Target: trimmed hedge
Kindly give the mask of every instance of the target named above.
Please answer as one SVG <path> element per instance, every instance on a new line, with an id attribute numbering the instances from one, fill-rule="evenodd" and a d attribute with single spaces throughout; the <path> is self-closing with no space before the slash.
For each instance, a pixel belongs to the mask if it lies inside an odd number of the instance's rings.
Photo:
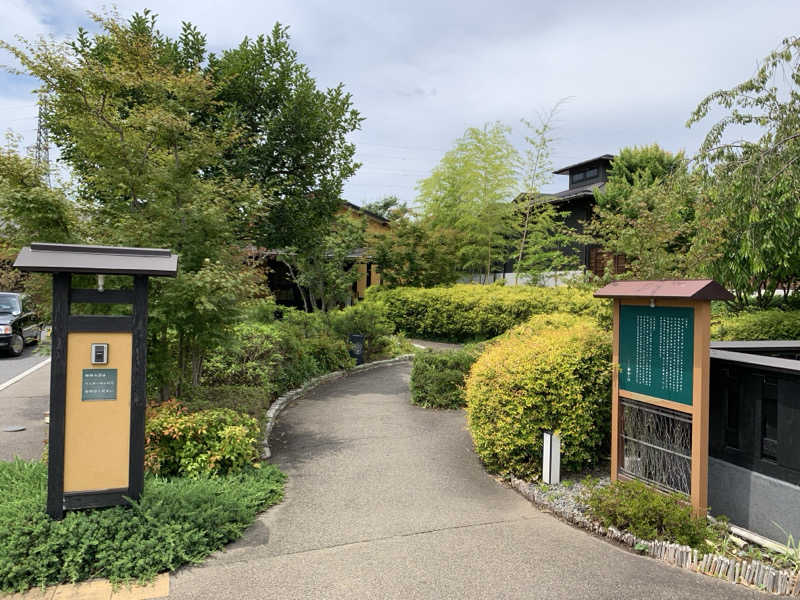
<path id="1" fill-rule="evenodd" d="M 740 313 L 736 315 L 721 317 L 713 323 L 711 333 L 712 339 L 729 341 L 764 340 L 800 340 L 800 310 L 788 311 L 777 309 Z"/>
<path id="2" fill-rule="evenodd" d="M 562 312 L 593 317 L 610 325 L 610 307 L 607 303 L 593 297 L 590 291 L 564 287 L 551 288 L 527 286 L 489 286 L 473 284 L 458 284 L 448 287 L 426 288 L 403 287 L 390 289 L 372 288 L 368 289 L 368 301 L 381 301 L 385 305 L 388 318 L 400 330 L 411 336 L 457 342 L 485 340 L 496 336 L 525 321 L 535 314 Z"/>
<path id="3" fill-rule="evenodd" d="M 466 383 L 466 394 L 469 426 L 477 452 L 489 470 L 505 475 L 513 475 L 523 478 L 535 478 L 541 474 L 542 435 L 545 430 L 559 431 L 562 442 L 562 470 L 575 471 L 594 463 L 606 453 L 610 435 L 611 335 L 592 320 L 560 316 L 550 315 L 523 325 L 492 343 L 473 366 Z M 548 319 L 567 326 L 547 326 Z"/>
<path id="4" fill-rule="evenodd" d="M 465 380 L 472 366 L 477 359 L 482 349 L 478 344 L 460 350 L 438 351 L 427 350 L 415 354 L 410 379 L 410 385 L 412 402 L 418 405 L 431 408 L 458 408 L 466 406 L 465 387 Z"/>

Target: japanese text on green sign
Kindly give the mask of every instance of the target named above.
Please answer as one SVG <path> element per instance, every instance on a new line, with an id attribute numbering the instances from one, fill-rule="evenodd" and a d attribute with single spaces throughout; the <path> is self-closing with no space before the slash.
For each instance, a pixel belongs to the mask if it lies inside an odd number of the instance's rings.
<path id="1" fill-rule="evenodd" d="M 620 365 L 619 384 L 620 389 L 690 405 L 692 404 L 693 362 L 694 308 L 685 307 L 659 307 L 620 305 L 619 361 Z"/>
<path id="2" fill-rule="evenodd" d="M 117 397 L 117 369 L 83 369 L 82 376 L 82 401 L 91 400 L 115 400 Z"/>

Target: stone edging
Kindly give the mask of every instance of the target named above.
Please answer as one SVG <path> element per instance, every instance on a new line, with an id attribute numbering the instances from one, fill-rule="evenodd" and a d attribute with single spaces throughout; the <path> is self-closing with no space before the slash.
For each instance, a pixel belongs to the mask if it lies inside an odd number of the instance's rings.
<path id="1" fill-rule="evenodd" d="M 279 414 L 289 403 L 323 383 L 331 381 L 386 365 L 394 364 L 407 361 L 413 358 L 414 354 L 407 354 L 392 358 L 358 365 L 348 370 L 335 371 L 313 378 L 300 387 L 285 393 L 274 401 L 267 412 L 267 420 L 263 444 L 261 459 L 267 459 L 271 457 L 271 451 L 269 447 L 269 437 Z"/>
<path id="2" fill-rule="evenodd" d="M 545 493 L 534 484 L 512 477 L 510 481 L 510 486 L 539 508 L 550 512 L 573 525 L 631 548 L 641 549 L 643 554 L 663 561 L 674 566 L 759 590 L 785 596 L 800 596 L 800 571 L 793 573 L 788 570 L 778 570 L 757 560 L 733 560 L 718 554 L 702 554 L 688 546 L 653 540 L 643 540 L 630 533 L 618 530 L 613 527 L 604 528 L 599 522 L 592 520 L 579 511 L 556 507 L 545 497 Z"/>

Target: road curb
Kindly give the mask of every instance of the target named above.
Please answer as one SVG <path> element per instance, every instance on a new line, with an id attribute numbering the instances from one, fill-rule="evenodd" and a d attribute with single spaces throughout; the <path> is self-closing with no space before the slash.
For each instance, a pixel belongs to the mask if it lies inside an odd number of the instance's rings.
<path id="1" fill-rule="evenodd" d="M 14 384 L 21 380 L 27 376 L 38 370 L 46 365 L 50 364 L 52 358 L 48 358 L 37 364 L 0 385 L 0 391 L 4 390 Z"/>
<path id="2" fill-rule="evenodd" d="M 269 445 L 269 437 L 279 414 L 289 403 L 322 384 L 383 366 L 409 361 L 413 358 L 414 354 L 408 354 L 393 358 L 372 362 L 356 366 L 352 369 L 336 371 L 311 379 L 302 386 L 286 393 L 275 400 L 267 412 L 267 421 L 265 433 L 262 445 L 262 459 L 267 459 L 271 457 L 271 451 Z"/>

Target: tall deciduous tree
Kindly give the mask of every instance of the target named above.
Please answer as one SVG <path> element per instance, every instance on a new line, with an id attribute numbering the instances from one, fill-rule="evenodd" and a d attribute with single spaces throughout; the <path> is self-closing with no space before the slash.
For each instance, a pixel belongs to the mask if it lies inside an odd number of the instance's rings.
<path id="1" fill-rule="evenodd" d="M 719 257 L 709 265 L 709 273 L 734 291 L 740 307 L 753 303 L 766 307 L 780 290 L 785 299 L 794 294 L 800 279 L 800 245 L 796 239 L 800 227 L 800 37 L 789 37 L 764 59 L 753 77 L 730 89 L 716 91 L 704 99 L 693 112 L 687 124 L 691 126 L 707 118 L 713 109 L 722 109 L 726 114 L 710 128 L 698 155 L 698 160 L 709 169 L 713 185 L 702 208 L 712 227 L 699 229 L 708 253 Z M 750 140 L 730 136 L 754 129 Z"/>
<path id="2" fill-rule="evenodd" d="M 455 283 L 459 276 L 459 265 L 455 242 L 457 238 L 456 232 L 445 228 L 432 226 L 429 218 L 419 215 L 404 205 L 394 207 L 387 215 L 391 224 L 388 232 L 378 234 L 370 241 L 374 261 L 377 265 L 381 275 L 382 283 L 388 286 L 404 286 L 429 287 L 441 284 Z"/>
<path id="3" fill-rule="evenodd" d="M 496 121 L 481 128 L 469 128 L 450 151 L 445 154 L 430 176 L 418 183 L 419 201 L 434 227 L 452 230 L 459 233 L 459 257 L 462 269 L 483 272 L 487 280 L 493 268 L 505 262 L 513 245 L 512 238 L 514 228 L 512 199 L 517 186 L 516 175 L 517 152 L 508 140 L 509 128 Z"/>
<path id="4" fill-rule="evenodd" d="M 564 100 L 557 103 L 548 113 L 540 117 L 538 125 L 525 119 L 520 120 L 530 132 L 525 137 L 526 147 L 521 164 L 521 183 L 522 193 L 516 200 L 520 231 L 515 263 L 515 284 L 521 274 L 529 275 L 531 282 L 538 282 L 544 272 L 556 273 L 578 267 L 577 257 L 565 251 L 574 240 L 564 222 L 567 213 L 559 210 L 553 202 L 542 193 L 542 188 L 552 180 L 551 148 L 555 140 L 553 136 L 554 121 Z"/>
<path id="5" fill-rule="evenodd" d="M 223 265 L 233 274 L 243 270 L 236 242 L 247 238 L 245 217 L 260 197 L 258 188 L 247 181 L 230 177 L 223 170 L 225 153 L 236 140 L 236 129 L 203 118 L 217 110 L 215 84 L 201 69 L 206 39 L 188 24 L 177 41 L 164 37 L 156 28 L 154 16 L 146 12 L 124 22 L 115 17 L 95 17 L 102 30 L 93 36 L 81 30 L 73 43 L 61 44 L 45 40 L 16 47 L 5 44 L 29 73 L 40 80 L 49 97 L 48 123 L 52 136 L 81 183 L 78 197 L 83 213 L 87 242 L 172 248 L 180 254 L 181 269 L 177 280 L 153 281 L 152 349 L 168 361 L 174 356 L 188 356 L 183 365 L 202 364 L 202 340 L 224 332 L 225 319 L 206 318 L 210 302 L 176 304 L 167 300 L 178 290 L 190 289 L 209 262 Z M 163 395 L 176 383 L 167 369 L 153 373 L 162 375 Z M 236 305 L 229 302 L 217 309 L 232 312 Z M 236 276 L 226 279 L 233 289 L 237 287 Z M 197 318 L 185 317 L 185 311 L 193 312 Z M 169 349 L 177 337 L 178 348 Z M 241 298 L 238 294 L 227 294 L 228 298 Z M 190 374 L 180 373 L 179 380 Z"/>
<path id="6" fill-rule="evenodd" d="M 306 66 L 298 61 L 297 54 L 290 46 L 286 27 L 276 24 L 270 34 L 251 39 L 245 38 L 239 46 L 210 58 L 208 70 L 217 85 L 216 99 L 226 108 L 220 117 L 222 123 L 232 118 L 242 134 L 235 145 L 228 147 L 225 153 L 231 174 L 255 181 L 268 193 L 263 212 L 255 211 L 252 218 L 255 225 L 256 241 L 266 248 L 301 247 L 315 244 L 325 233 L 336 211 L 340 208 L 343 182 L 354 174 L 359 165 L 354 160 L 355 147 L 346 137 L 359 128 L 362 120 L 343 84 L 324 90 L 318 89 Z"/>

